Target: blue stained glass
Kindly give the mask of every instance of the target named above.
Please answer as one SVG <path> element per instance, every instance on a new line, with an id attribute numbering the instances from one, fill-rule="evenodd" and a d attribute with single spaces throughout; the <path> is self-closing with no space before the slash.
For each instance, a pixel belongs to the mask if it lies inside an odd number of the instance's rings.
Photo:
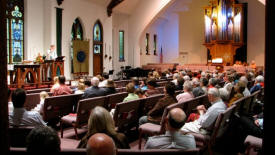
<path id="1" fill-rule="evenodd" d="M 99 24 L 97 23 L 94 27 L 94 41 L 101 41 L 101 30 Z"/>
<path id="2" fill-rule="evenodd" d="M 8 1 L 7 2 L 7 11 L 6 9 L 7 21 L 6 25 L 7 27 L 7 59 L 8 63 L 21 63 L 24 57 L 24 28 L 23 26 L 24 22 L 23 18 L 25 13 L 20 11 L 23 10 L 24 6 L 24 1 L 20 0 L 12 0 Z"/>
<path id="3" fill-rule="evenodd" d="M 96 54 L 100 54 L 101 48 L 101 46 L 99 45 L 94 45 L 94 53 Z"/>
<path id="4" fill-rule="evenodd" d="M 18 20 L 18 22 L 17 23 L 15 19 L 12 19 L 11 28 L 12 50 L 12 61 L 15 62 L 22 62 L 23 56 L 23 24 L 22 20 Z"/>

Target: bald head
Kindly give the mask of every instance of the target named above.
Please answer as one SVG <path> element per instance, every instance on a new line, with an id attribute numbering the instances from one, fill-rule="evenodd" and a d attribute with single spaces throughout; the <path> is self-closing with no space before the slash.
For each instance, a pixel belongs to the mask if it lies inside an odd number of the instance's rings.
<path id="1" fill-rule="evenodd" d="M 105 134 L 101 133 L 97 133 L 95 134 L 89 138 L 87 145 L 87 155 L 116 155 L 116 148 L 114 143 L 112 139 L 113 138 L 111 138 Z"/>
<path id="2" fill-rule="evenodd" d="M 170 109 L 168 116 L 168 130 L 169 128 L 172 129 L 177 130 L 179 129 L 185 124 L 186 116 L 185 112 L 181 109 L 179 108 L 175 108 L 171 110 Z"/>

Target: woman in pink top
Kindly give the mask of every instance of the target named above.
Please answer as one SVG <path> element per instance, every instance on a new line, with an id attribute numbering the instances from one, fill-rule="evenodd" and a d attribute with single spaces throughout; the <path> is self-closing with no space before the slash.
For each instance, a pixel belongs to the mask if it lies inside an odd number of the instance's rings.
<path id="1" fill-rule="evenodd" d="M 180 103 L 193 99 L 194 97 L 192 93 L 192 87 L 193 89 L 192 84 L 192 82 L 190 81 L 186 81 L 185 83 L 184 81 L 183 90 L 184 88 L 184 93 L 182 93 L 176 96 L 176 98 L 178 102 L 179 103 Z"/>

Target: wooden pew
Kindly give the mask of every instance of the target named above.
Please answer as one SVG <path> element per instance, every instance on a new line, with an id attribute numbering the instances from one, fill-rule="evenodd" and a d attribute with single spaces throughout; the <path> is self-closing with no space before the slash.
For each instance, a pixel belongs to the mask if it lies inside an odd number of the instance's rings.
<path id="1" fill-rule="evenodd" d="M 29 111 L 37 106 L 40 102 L 40 93 L 30 93 L 32 94 L 27 94 L 26 96 L 26 100 L 24 106 L 28 111 Z M 48 92 L 49 96 L 52 96 L 52 93 Z"/>
<path id="2" fill-rule="evenodd" d="M 89 98 L 87 99 L 79 100 L 77 108 L 76 114 L 70 114 L 62 117 L 60 122 L 61 130 L 61 138 L 63 138 L 63 124 L 68 124 L 72 126 L 73 126 L 77 140 L 78 138 L 77 128 L 79 128 L 87 124 L 90 114 L 91 110 L 97 106 L 101 106 L 105 108 L 106 98 L 105 96 L 101 96 L 99 97 Z"/>

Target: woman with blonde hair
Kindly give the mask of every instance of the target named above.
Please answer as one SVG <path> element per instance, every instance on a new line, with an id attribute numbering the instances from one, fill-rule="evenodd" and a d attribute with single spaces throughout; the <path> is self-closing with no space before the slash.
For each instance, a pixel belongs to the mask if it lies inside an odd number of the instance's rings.
<path id="1" fill-rule="evenodd" d="M 130 148 L 128 141 L 125 135 L 121 133 L 116 132 L 114 122 L 111 116 L 108 111 L 104 108 L 99 106 L 96 106 L 91 112 L 88 122 L 88 131 L 84 137 L 83 137 L 78 146 L 78 148 L 86 148 L 87 143 L 90 137 L 93 135 L 97 133 L 104 133 L 111 137 L 115 143 L 116 147 L 121 149 L 125 149 Z"/>

